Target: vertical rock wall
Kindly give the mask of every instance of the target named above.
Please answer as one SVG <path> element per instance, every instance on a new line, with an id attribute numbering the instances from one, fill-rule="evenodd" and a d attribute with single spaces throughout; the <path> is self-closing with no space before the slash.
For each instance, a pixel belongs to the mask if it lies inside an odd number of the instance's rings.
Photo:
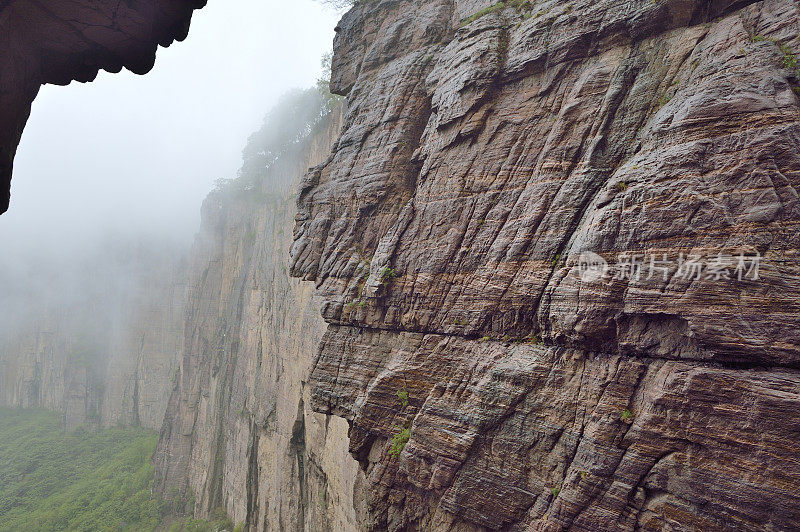
<path id="1" fill-rule="evenodd" d="M 347 453 L 347 423 L 340 418 L 312 413 L 306 382 L 324 327 L 313 285 L 288 278 L 288 258 L 297 182 L 308 168 L 325 160 L 342 125 L 339 111 L 315 125 L 315 130 L 302 141 L 293 145 L 258 173 L 257 183 L 243 183 L 241 178 L 212 193 L 204 203 L 202 226 L 193 251 L 188 283 L 184 350 L 177 382 L 171 398 L 155 458 L 157 487 L 167 498 L 178 497 L 192 504 L 196 515 L 205 516 L 222 506 L 236 523 L 243 523 L 256 530 L 351 530 L 356 526 L 352 497 L 357 464 Z M 284 130 L 294 124 L 277 124 Z"/>
<path id="2" fill-rule="evenodd" d="M 317 284 L 327 329 L 309 382 L 312 409 L 350 421 L 350 450 L 365 471 L 363 526 L 373 530 L 785 530 L 797 528 L 800 512 L 795 486 L 800 482 L 800 372 L 800 196 L 799 8 L 797 1 L 576 1 L 379 0 L 357 3 L 337 27 L 332 87 L 350 100 L 342 135 L 327 163 L 311 171 L 301 185 L 291 273 Z"/>
<path id="3" fill-rule="evenodd" d="M 61 412 L 68 430 L 80 426 L 140 425 L 155 430 L 160 429 L 178 365 L 183 329 L 183 303 L 185 288 L 185 265 L 179 251 L 119 242 L 83 258 L 75 278 L 67 280 L 74 264 L 61 264 L 59 273 L 52 277 L 46 273 L 19 281 L 26 293 L 19 296 L 4 294 L 3 303 L 14 308 L 4 315 L 4 326 L 0 333 L 0 405 L 25 408 L 40 407 Z M 4 279 L 4 288 L 11 291 L 13 279 Z"/>

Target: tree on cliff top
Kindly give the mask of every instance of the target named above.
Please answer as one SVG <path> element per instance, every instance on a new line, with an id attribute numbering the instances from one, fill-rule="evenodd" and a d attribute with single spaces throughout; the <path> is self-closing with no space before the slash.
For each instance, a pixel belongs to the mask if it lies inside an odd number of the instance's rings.
<path id="1" fill-rule="evenodd" d="M 265 183 L 268 171 L 279 160 L 291 160 L 291 153 L 296 150 L 321 127 L 327 124 L 327 119 L 335 105 L 335 101 L 328 95 L 315 87 L 305 90 L 295 89 L 283 95 L 275 106 L 265 117 L 261 127 L 249 137 L 247 144 L 243 151 L 243 162 L 237 178 L 232 180 L 224 179 L 217 181 L 217 190 L 236 193 L 265 189 L 261 192 L 274 189 L 275 183 Z"/>
<path id="2" fill-rule="evenodd" d="M 356 2 L 356 0 L 318 0 L 316 1 L 322 4 L 331 7 L 337 10 L 342 10 L 347 9 L 353 6 Z"/>

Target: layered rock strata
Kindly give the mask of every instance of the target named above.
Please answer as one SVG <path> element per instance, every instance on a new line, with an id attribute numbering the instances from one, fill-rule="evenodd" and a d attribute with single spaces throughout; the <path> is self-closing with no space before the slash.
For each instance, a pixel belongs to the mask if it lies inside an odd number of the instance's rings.
<path id="1" fill-rule="evenodd" d="M 1 0 L 0 5 L 0 34 L 3 38 L 0 54 L 0 215 L 8 209 L 13 159 L 34 98 L 42 84 L 68 85 L 72 80 L 86 82 L 94 80 L 99 70 L 117 73 L 124 67 L 137 74 L 144 74 L 152 68 L 158 46 L 169 46 L 172 42 L 186 38 L 193 10 L 205 6 L 206 0 L 135 0 L 123 2 L 107 0 Z"/>
<path id="2" fill-rule="evenodd" d="M 794 414 L 800 406 L 800 265 L 799 260 L 800 112 L 797 53 L 800 49 L 800 4 L 787 0 L 699 2 L 694 0 L 530 2 L 376 0 L 357 3 L 337 27 L 332 88 L 350 102 L 343 131 L 331 157 L 302 180 L 292 255 L 292 274 L 317 283 L 327 328 L 309 382 L 312 409 L 348 420 L 351 452 L 362 468 L 363 527 L 372 530 L 787 530 L 796 527 L 800 512 L 794 488 L 800 480 L 800 427 Z"/>

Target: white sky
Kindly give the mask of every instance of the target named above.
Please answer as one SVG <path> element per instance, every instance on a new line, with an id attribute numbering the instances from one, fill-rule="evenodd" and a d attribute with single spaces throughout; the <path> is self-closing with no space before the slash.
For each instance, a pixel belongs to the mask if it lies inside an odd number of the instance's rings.
<path id="1" fill-rule="evenodd" d="M 311 86 L 319 75 L 321 55 L 331 49 L 338 14 L 310 0 L 210 0 L 207 7 L 195 13 L 188 40 L 159 50 L 155 68 L 145 76 L 101 73 L 95 82 L 64 87 L 44 86 L 36 100 L 16 157 L 11 208 L 0 220 L 0 250 L 22 256 L 58 255 L 59 250 L 75 252 L 115 234 L 156 234 L 188 241 L 198 228 L 200 204 L 217 178 L 235 177 L 247 137 L 259 127 L 264 115 L 286 89 Z"/>

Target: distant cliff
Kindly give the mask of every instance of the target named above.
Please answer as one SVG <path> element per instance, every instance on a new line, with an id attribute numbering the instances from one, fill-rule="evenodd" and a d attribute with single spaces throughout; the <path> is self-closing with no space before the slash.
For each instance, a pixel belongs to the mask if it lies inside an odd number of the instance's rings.
<path id="1" fill-rule="evenodd" d="M 31 271 L 25 279 L 16 279 L 18 286 L 11 286 L 15 279 L 3 279 L 4 290 L 23 289 L 20 295 L 3 293 L 2 303 L 14 307 L 6 311 L 0 337 L 0 405 L 12 407 L 42 407 L 63 413 L 65 426 L 70 429 L 81 426 L 139 425 L 156 430 L 160 428 L 177 369 L 182 338 L 185 265 L 180 251 L 168 246 L 115 241 L 102 246 L 73 264 L 61 263 L 57 272 Z"/>
<path id="2" fill-rule="evenodd" d="M 237 522 L 258 530 L 354 530 L 356 521 L 353 494 L 357 465 L 347 452 L 347 425 L 343 420 L 311 412 L 306 384 L 324 327 L 313 285 L 289 279 L 288 260 L 297 183 L 308 168 L 326 160 L 341 127 L 341 112 L 315 90 L 290 94 L 268 117 L 263 129 L 250 138 L 240 178 L 220 184 L 204 203 L 201 228 L 193 250 L 188 281 L 184 346 L 178 379 L 169 404 L 156 454 L 156 488 L 168 499 L 182 499 L 197 516 L 207 516 L 220 506 Z"/>
<path id="3" fill-rule="evenodd" d="M 800 261 L 800 200 L 799 3 L 788 0 L 740 1 L 615 1 L 380 0 L 359 2 L 338 25 L 333 64 L 333 91 L 348 96 L 348 112 L 332 157 L 302 180 L 291 273 L 317 284 L 328 326 L 308 384 L 312 409 L 350 422 L 350 449 L 366 473 L 363 527 L 373 530 L 789 530 L 800 522 L 796 487 L 800 481 Z"/>

